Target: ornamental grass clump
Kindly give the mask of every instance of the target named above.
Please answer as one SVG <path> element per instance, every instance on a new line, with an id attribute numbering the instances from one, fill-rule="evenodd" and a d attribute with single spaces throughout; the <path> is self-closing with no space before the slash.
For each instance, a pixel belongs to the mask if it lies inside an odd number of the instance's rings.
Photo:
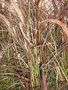
<path id="1" fill-rule="evenodd" d="M 19 68 L 18 65 L 15 69 L 15 71 L 12 70 L 12 73 L 2 73 L 2 75 L 10 75 L 8 74 L 12 75 L 10 76 L 15 75 L 17 80 L 18 78 L 20 83 L 21 84 L 23 89 L 21 90 L 47 90 L 51 88 L 52 86 L 50 85 L 53 85 L 53 89 L 50 90 L 55 90 L 56 88 L 59 90 L 59 82 L 66 81 L 64 82 L 68 82 L 66 62 L 64 61 L 68 59 L 68 58 L 65 57 L 68 57 L 67 53 L 68 51 L 66 50 L 68 47 L 68 28 L 66 22 L 62 16 L 64 14 L 59 13 L 60 11 L 60 7 L 59 5 L 59 10 L 57 13 L 58 7 L 57 3 L 62 3 L 57 0 L 55 1 L 56 0 L 48 1 L 51 3 L 49 3 L 44 0 L 16 0 L 18 1 L 12 0 L 0 0 L 0 2 L 2 6 L 2 8 L 0 12 L 0 22 L 7 28 L 6 30 L 9 34 L 11 38 L 8 40 L 9 44 L 7 48 L 7 49 L 13 48 L 11 52 L 13 53 L 12 58 L 13 56 L 18 64 L 19 62 Z M 19 83 L 15 83 L 8 88 L 10 88 Z M 49 9 L 48 4 L 52 5 L 51 6 Z M 2 52 L 0 56 L 2 56 L 4 52 Z M 10 52 L 9 50 L 9 52 L 8 55 Z"/>

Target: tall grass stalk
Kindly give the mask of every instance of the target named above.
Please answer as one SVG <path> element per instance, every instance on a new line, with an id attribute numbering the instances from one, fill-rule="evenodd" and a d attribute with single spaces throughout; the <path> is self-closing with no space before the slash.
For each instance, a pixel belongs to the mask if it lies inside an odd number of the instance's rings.
<path id="1" fill-rule="evenodd" d="M 25 67 L 24 75 L 21 76 L 24 78 L 24 82 L 22 78 L 21 77 L 21 81 L 25 83 L 24 86 L 26 89 L 27 90 L 47 90 L 47 74 L 48 70 L 47 68 L 49 64 L 46 64 L 47 61 L 50 62 L 50 59 L 48 58 L 51 58 L 51 63 L 55 66 L 53 67 L 58 68 L 57 74 L 58 75 L 58 73 L 62 73 L 61 74 L 68 83 L 68 78 L 64 71 L 63 70 L 62 66 L 60 64 L 59 60 L 60 54 L 58 58 L 57 56 L 58 54 L 61 50 L 60 51 L 57 47 L 57 44 L 54 38 L 55 38 L 54 33 L 55 35 L 55 31 L 53 34 L 53 30 L 55 30 L 56 23 L 57 25 L 57 27 L 61 26 L 61 33 L 63 33 L 63 39 L 65 34 L 66 40 L 67 42 L 68 38 L 68 29 L 66 25 L 59 20 L 57 19 L 53 19 L 49 18 L 46 7 L 45 6 L 45 1 L 43 0 L 25 0 L 25 2 L 22 0 L 20 4 L 19 4 L 18 0 L 16 3 L 15 0 L 1 0 L 0 3 L 4 3 L 4 7 L 7 8 L 8 14 L 9 15 L 5 15 L 0 13 L 0 18 L 1 22 L 5 25 L 8 31 L 11 35 L 13 39 L 13 42 L 17 57 L 17 58 L 19 61 L 22 68 L 22 62 L 23 64 L 24 69 Z M 18 50 L 18 46 L 20 46 L 22 51 L 22 48 L 24 53 L 25 54 L 26 60 L 20 55 Z M 26 73 L 25 71 L 29 72 L 29 76 L 30 77 L 26 78 Z M 58 81 L 58 77 L 57 75 L 56 77 L 57 83 Z M 52 63 L 52 57 L 54 60 Z M 10 86 L 12 86 L 16 84 L 15 82 L 14 84 Z M 57 8 L 53 6 L 55 9 Z M 57 39 L 59 39 L 58 37 Z M 61 57 L 62 59 L 62 56 Z M 26 80 L 27 79 L 29 80 Z"/>

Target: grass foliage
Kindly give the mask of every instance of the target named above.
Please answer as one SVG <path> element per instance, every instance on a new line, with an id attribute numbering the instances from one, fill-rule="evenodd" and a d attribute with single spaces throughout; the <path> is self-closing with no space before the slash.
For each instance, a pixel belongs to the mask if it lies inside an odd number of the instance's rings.
<path id="1" fill-rule="evenodd" d="M 67 15 L 68 10 L 66 9 L 68 5 L 68 1 L 66 0 L 16 0 L 18 1 L 12 0 L 0 0 L 0 90 L 68 90 L 68 26 L 68 19 Z M 61 9 L 62 7 L 62 11 Z"/>

